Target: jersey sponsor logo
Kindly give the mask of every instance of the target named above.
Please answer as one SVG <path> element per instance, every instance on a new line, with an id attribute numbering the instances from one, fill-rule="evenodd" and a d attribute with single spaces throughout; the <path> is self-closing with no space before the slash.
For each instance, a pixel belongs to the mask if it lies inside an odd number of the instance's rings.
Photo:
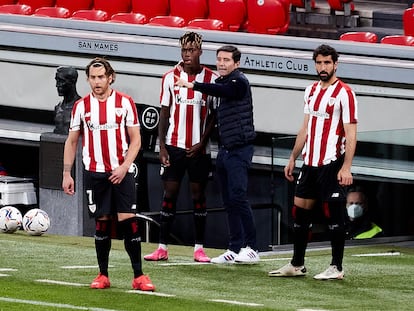
<path id="1" fill-rule="evenodd" d="M 177 94 L 176 97 L 176 103 L 179 104 L 194 105 L 192 106 L 199 105 L 204 106 L 206 105 L 206 101 L 202 99 L 198 98 L 188 99 L 183 99 L 181 95 Z"/>
<path id="2" fill-rule="evenodd" d="M 314 111 L 310 111 L 310 115 L 317 117 L 323 118 L 325 119 L 329 119 L 330 117 L 330 115 L 328 113 L 324 112 Z"/>
<path id="3" fill-rule="evenodd" d="M 104 130 L 117 129 L 119 128 L 119 124 L 93 124 L 93 123 L 89 121 L 88 123 L 87 121 L 87 125 L 90 131 L 99 130 Z"/>

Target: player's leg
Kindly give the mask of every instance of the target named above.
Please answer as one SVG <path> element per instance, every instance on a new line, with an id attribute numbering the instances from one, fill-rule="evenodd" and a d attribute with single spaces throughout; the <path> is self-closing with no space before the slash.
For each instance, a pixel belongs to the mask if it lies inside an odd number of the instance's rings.
<path id="1" fill-rule="evenodd" d="M 331 242 L 332 256 L 330 267 L 325 271 L 315 276 L 314 279 L 343 279 L 344 273 L 342 265 L 344 253 L 345 239 L 345 225 L 346 219 L 345 215 L 346 209 L 346 192 L 344 188 L 340 186 L 337 180 L 337 174 L 342 164 L 341 158 L 340 160 L 333 162 L 325 167 L 321 176 L 323 185 L 323 206 L 324 214 L 328 221 L 328 229 Z"/>
<path id="2" fill-rule="evenodd" d="M 169 156 L 170 166 L 166 167 L 161 166 L 161 178 L 163 181 L 164 190 L 160 214 L 159 247 L 152 253 L 144 256 L 145 260 L 153 261 L 164 260 L 168 260 L 168 246 L 171 227 L 176 215 L 176 209 L 177 199 L 182 179 L 185 173 L 186 167 L 186 153 L 184 149 L 167 146 Z"/>
<path id="3" fill-rule="evenodd" d="M 195 234 L 194 256 L 194 260 L 200 262 L 209 262 L 210 258 L 205 253 L 203 248 L 205 240 L 205 233 L 207 213 L 205 191 L 208 179 L 211 172 L 211 155 L 202 155 L 197 157 L 188 159 L 188 164 L 187 169 L 190 181 L 190 186 L 193 204 L 193 211 Z"/>
<path id="4" fill-rule="evenodd" d="M 94 280 L 91 285 L 91 288 L 95 288 L 102 289 L 110 286 L 108 275 L 109 255 L 111 247 L 111 230 L 112 222 L 109 216 L 111 207 L 110 205 L 111 197 L 110 183 L 108 181 L 106 174 L 89 172 L 85 170 L 84 177 L 84 184 L 88 202 L 88 210 L 90 217 L 95 218 L 95 245 L 96 253 L 99 269 L 99 275 Z"/>
<path id="5" fill-rule="evenodd" d="M 303 166 L 299 175 L 295 191 L 294 204 L 292 209 L 293 227 L 293 254 L 291 262 L 279 269 L 275 270 L 269 272 L 268 276 L 302 276 L 306 275 L 306 269 L 304 265 L 305 261 L 305 254 L 311 231 L 312 217 L 312 210 L 316 202 L 317 191 L 316 184 L 316 171 L 308 166 Z"/>

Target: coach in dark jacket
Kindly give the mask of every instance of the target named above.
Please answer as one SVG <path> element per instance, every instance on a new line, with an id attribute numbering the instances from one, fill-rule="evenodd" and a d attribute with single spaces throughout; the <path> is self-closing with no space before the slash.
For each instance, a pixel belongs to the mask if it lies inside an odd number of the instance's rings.
<path id="1" fill-rule="evenodd" d="M 216 57 L 217 70 L 220 76 L 214 84 L 194 82 L 193 83 L 178 79 L 176 85 L 193 89 L 218 98 L 217 105 L 217 118 L 219 137 L 219 150 L 216 161 L 217 173 L 221 181 L 223 202 L 227 212 L 230 236 L 228 250 L 223 254 L 211 260 L 211 262 L 220 264 L 237 262 L 242 263 L 255 263 L 259 261 L 259 257 L 257 253 L 256 230 L 252 212 L 247 193 L 248 183 L 248 171 L 251 165 L 254 149 L 252 143 L 256 136 L 253 121 L 253 110 L 251 90 L 249 82 L 242 72 L 238 68 L 240 64 L 241 53 L 235 46 L 223 46 L 217 50 Z"/>

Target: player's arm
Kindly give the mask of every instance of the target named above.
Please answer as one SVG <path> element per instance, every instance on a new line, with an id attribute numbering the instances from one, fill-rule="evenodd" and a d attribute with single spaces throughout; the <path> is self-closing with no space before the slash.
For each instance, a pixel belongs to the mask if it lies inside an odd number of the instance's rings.
<path id="1" fill-rule="evenodd" d="M 307 127 L 309 120 L 309 114 L 305 114 L 305 116 L 301 127 L 296 137 L 294 146 L 291 153 L 288 163 L 284 168 L 285 178 L 292 182 L 294 179 L 293 175 L 293 171 L 295 167 L 295 163 L 297 158 L 301 153 L 306 141 L 307 133 Z"/>
<path id="2" fill-rule="evenodd" d="M 74 193 L 74 181 L 71 174 L 72 167 L 75 159 L 77 148 L 78 140 L 80 136 L 80 130 L 76 131 L 69 131 L 69 133 L 64 146 L 63 172 L 62 188 L 66 194 L 73 195 Z"/>
<path id="3" fill-rule="evenodd" d="M 346 141 L 344 162 L 339 172 L 337 177 L 340 185 L 345 186 L 351 185 L 353 182 L 353 177 L 351 171 L 352 162 L 354 157 L 356 148 L 357 140 L 357 123 L 349 123 L 344 125 L 345 135 Z"/>

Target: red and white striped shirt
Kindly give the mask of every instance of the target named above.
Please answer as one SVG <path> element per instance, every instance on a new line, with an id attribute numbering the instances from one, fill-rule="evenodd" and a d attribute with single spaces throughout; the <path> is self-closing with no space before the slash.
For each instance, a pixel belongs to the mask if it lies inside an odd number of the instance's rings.
<path id="1" fill-rule="evenodd" d="M 191 82 L 195 81 L 207 83 L 213 83 L 218 76 L 213 71 L 208 68 L 203 66 L 202 71 L 196 75 L 189 75 L 176 67 L 164 74 L 162 80 L 160 102 L 162 106 L 170 107 L 169 127 L 166 136 L 165 144 L 185 149 L 190 147 L 200 142 L 201 137 L 205 130 L 206 122 L 209 111 L 209 104 L 207 100 L 208 96 L 192 89 L 178 87 L 174 86 L 175 79 L 175 75 L 187 81 Z"/>
<path id="2" fill-rule="evenodd" d="M 309 118 L 306 142 L 302 152 L 304 164 L 316 167 L 328 164 L 333 161 L 339 158 L 345 151 L 346 138 L 343 124 L 353 123 L 357 123 L 357 100 L 355 94 L 349 86 L 338 79 L 337 81 L 325 89 L 321 88 L 320 82 L 316 82 L 306 88 L 304 99 L 304 113 L 309 114 Z"/>
<path id="3" fill-rule="evenodd" d="M 84 165 L 86 170 L 94 172 L 109 172 L 121 165 L 124 161 L 128 148 L 128 140 L 127 127 L 140 126 L 137 112 L 135 104 L 131 97 L 120 92 L 113 90 L 111 94 L 106 101 L 101 102 L 91 94 L 86 96 L 75 103 L 72 112 L 69 131 L 78 131 L 82 130 L 83 140 L 83 148 L 82 152 Z M 130 171 L 133 171 L 131 166 Z"/>

